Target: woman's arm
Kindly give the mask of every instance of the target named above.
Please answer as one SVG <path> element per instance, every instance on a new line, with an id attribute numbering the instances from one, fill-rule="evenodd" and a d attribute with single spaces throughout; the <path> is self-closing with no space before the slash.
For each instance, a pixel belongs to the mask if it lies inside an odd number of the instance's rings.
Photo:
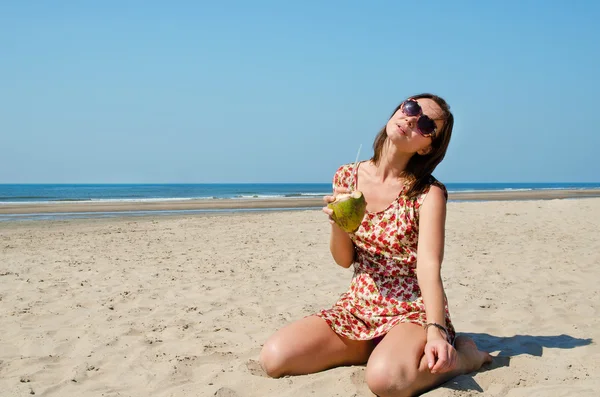
<path id="1" fill-rule="evenodd" d="M 446 211 L 446 199 L 443 190 L 436 186 L 432 186 L 420 210 L 419 219 L 419 229 L 417 259 L 417 276 L 426 310 L 427 323 L 436 323 L 445 327 L 445 306 L 444 291 L 441 276 L 441 266 L 444 254 L 445 225 Z M 436 339 L 446 339 L 446 335 L 440 330 L 435 327 L 428 327 L 427 340 Z"/>
<path id="2" fill-rule="evenodd" d="M 432 186 L 420 210 L 419 219 L 419 231 L 417 257 L 417 276 L 423 299 L 428 323 L 437 323 L 445 328 L 445 304 L 444 291 L 441 276 L 441 266 L 444 254 L 445 225 L 446 213 L 446 198 L 442 189 L 436 186 Z M 456 350 L 448 343 L 447 336 L 444 332 L 436 327 L 432 326 L 427 329 L 427 342 L 424 352 L 428 360 L 428 366 L 432 373 L 442 373 L 451 370 L 455 365 L 457 358 Z"/>
<path id="3" fill-rule="evenodd" d="M 345 268 L 347 268 L 351 266 L 354 260 L 354 245 L 347 233 L 334 223 L 333 223 L 331 227 L 330 246 L 330 250 L 334 260 L 337 264 Z"/>

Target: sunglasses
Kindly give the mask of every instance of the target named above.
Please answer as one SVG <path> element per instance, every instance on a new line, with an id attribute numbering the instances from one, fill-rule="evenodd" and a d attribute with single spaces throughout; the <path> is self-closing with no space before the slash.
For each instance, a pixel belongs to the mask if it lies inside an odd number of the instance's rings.
<path id="1" fill-rule="evenodd" d="M 434 120 L 427 116 L 422 114 L 422 108 L 416 100 L 412 99 L 408 99 L 402 103 L 401 107 L 401 111 L 407 116 L 412 117 L 420 116 L 417 120 L 417 132 L 421 135 L 425 137 L 431 137 L 435 135 L 437 131 L 437 128 Z"/>

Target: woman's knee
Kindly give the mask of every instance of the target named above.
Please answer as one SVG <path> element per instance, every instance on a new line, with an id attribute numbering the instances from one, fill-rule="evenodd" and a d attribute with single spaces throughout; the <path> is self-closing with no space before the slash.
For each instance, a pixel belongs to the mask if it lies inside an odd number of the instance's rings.
<path id="1" fill-rule="evenodd" d="M 370 390 L 379 397 L 397 397 L 410 396 L 412 388 L 418 376 L 418 368 L 414 368 L 406 363 L 399 363 L 396 361 L 391 362 L 384 359 L 370 360 L 366 369 L 366 382 Z"/>
<path id="2" fill-rule="evenodd" d="M 286 359 L 284 350 L 280 343 L 276 340 L 270 339 L 264 345 L 261 351 L 259 360 L 262 368 L 269 377 L 277 378 L 283 376 L 285 369 L 284 367 Z"/>

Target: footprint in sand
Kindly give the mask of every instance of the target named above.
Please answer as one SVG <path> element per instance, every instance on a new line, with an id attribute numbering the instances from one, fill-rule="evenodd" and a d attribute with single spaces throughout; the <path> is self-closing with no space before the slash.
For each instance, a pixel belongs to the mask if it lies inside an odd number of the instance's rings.
<path id="1" fill-rule="evenodd" d="M 249 371 L 251 375 L 263 377 L 267 377 L 260 364 L 258 361 L 250 359 L 246 363 L 246 367 Z"/>
<path id="2" fill-rule="evenodd" d="M 226 387 L 221 387 L 221 388 L 217 390 L 214 394 L 214 396 L 219 397 L 237 397 L 240 395 L 231 389 Z"/>
<path id="3" fill-rule="evenodd" d="M 356 391 L 361 395 L 372 395 L 366 383 L 365 376 L 365 367 L 353 367 L 350 377 L 351 383 L 356 387 Z"/>

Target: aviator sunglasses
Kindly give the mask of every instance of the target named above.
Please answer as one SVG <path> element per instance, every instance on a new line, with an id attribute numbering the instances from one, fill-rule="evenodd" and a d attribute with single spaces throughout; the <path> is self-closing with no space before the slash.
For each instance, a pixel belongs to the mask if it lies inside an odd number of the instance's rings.
<path id="1" fill-rule="evenodd" d="M 417 120 L 417 132 L 421 135 L 425 137 L 433 137 L 437 131 L 436 126 L 434 120 L 427 116 L 422 114 L 422 108 L 416 100 L 412 99 L 408 99 L 402 103 L 401 107 L 401 111 L 407 116 L 412 117 L 420 116 Z"/>

